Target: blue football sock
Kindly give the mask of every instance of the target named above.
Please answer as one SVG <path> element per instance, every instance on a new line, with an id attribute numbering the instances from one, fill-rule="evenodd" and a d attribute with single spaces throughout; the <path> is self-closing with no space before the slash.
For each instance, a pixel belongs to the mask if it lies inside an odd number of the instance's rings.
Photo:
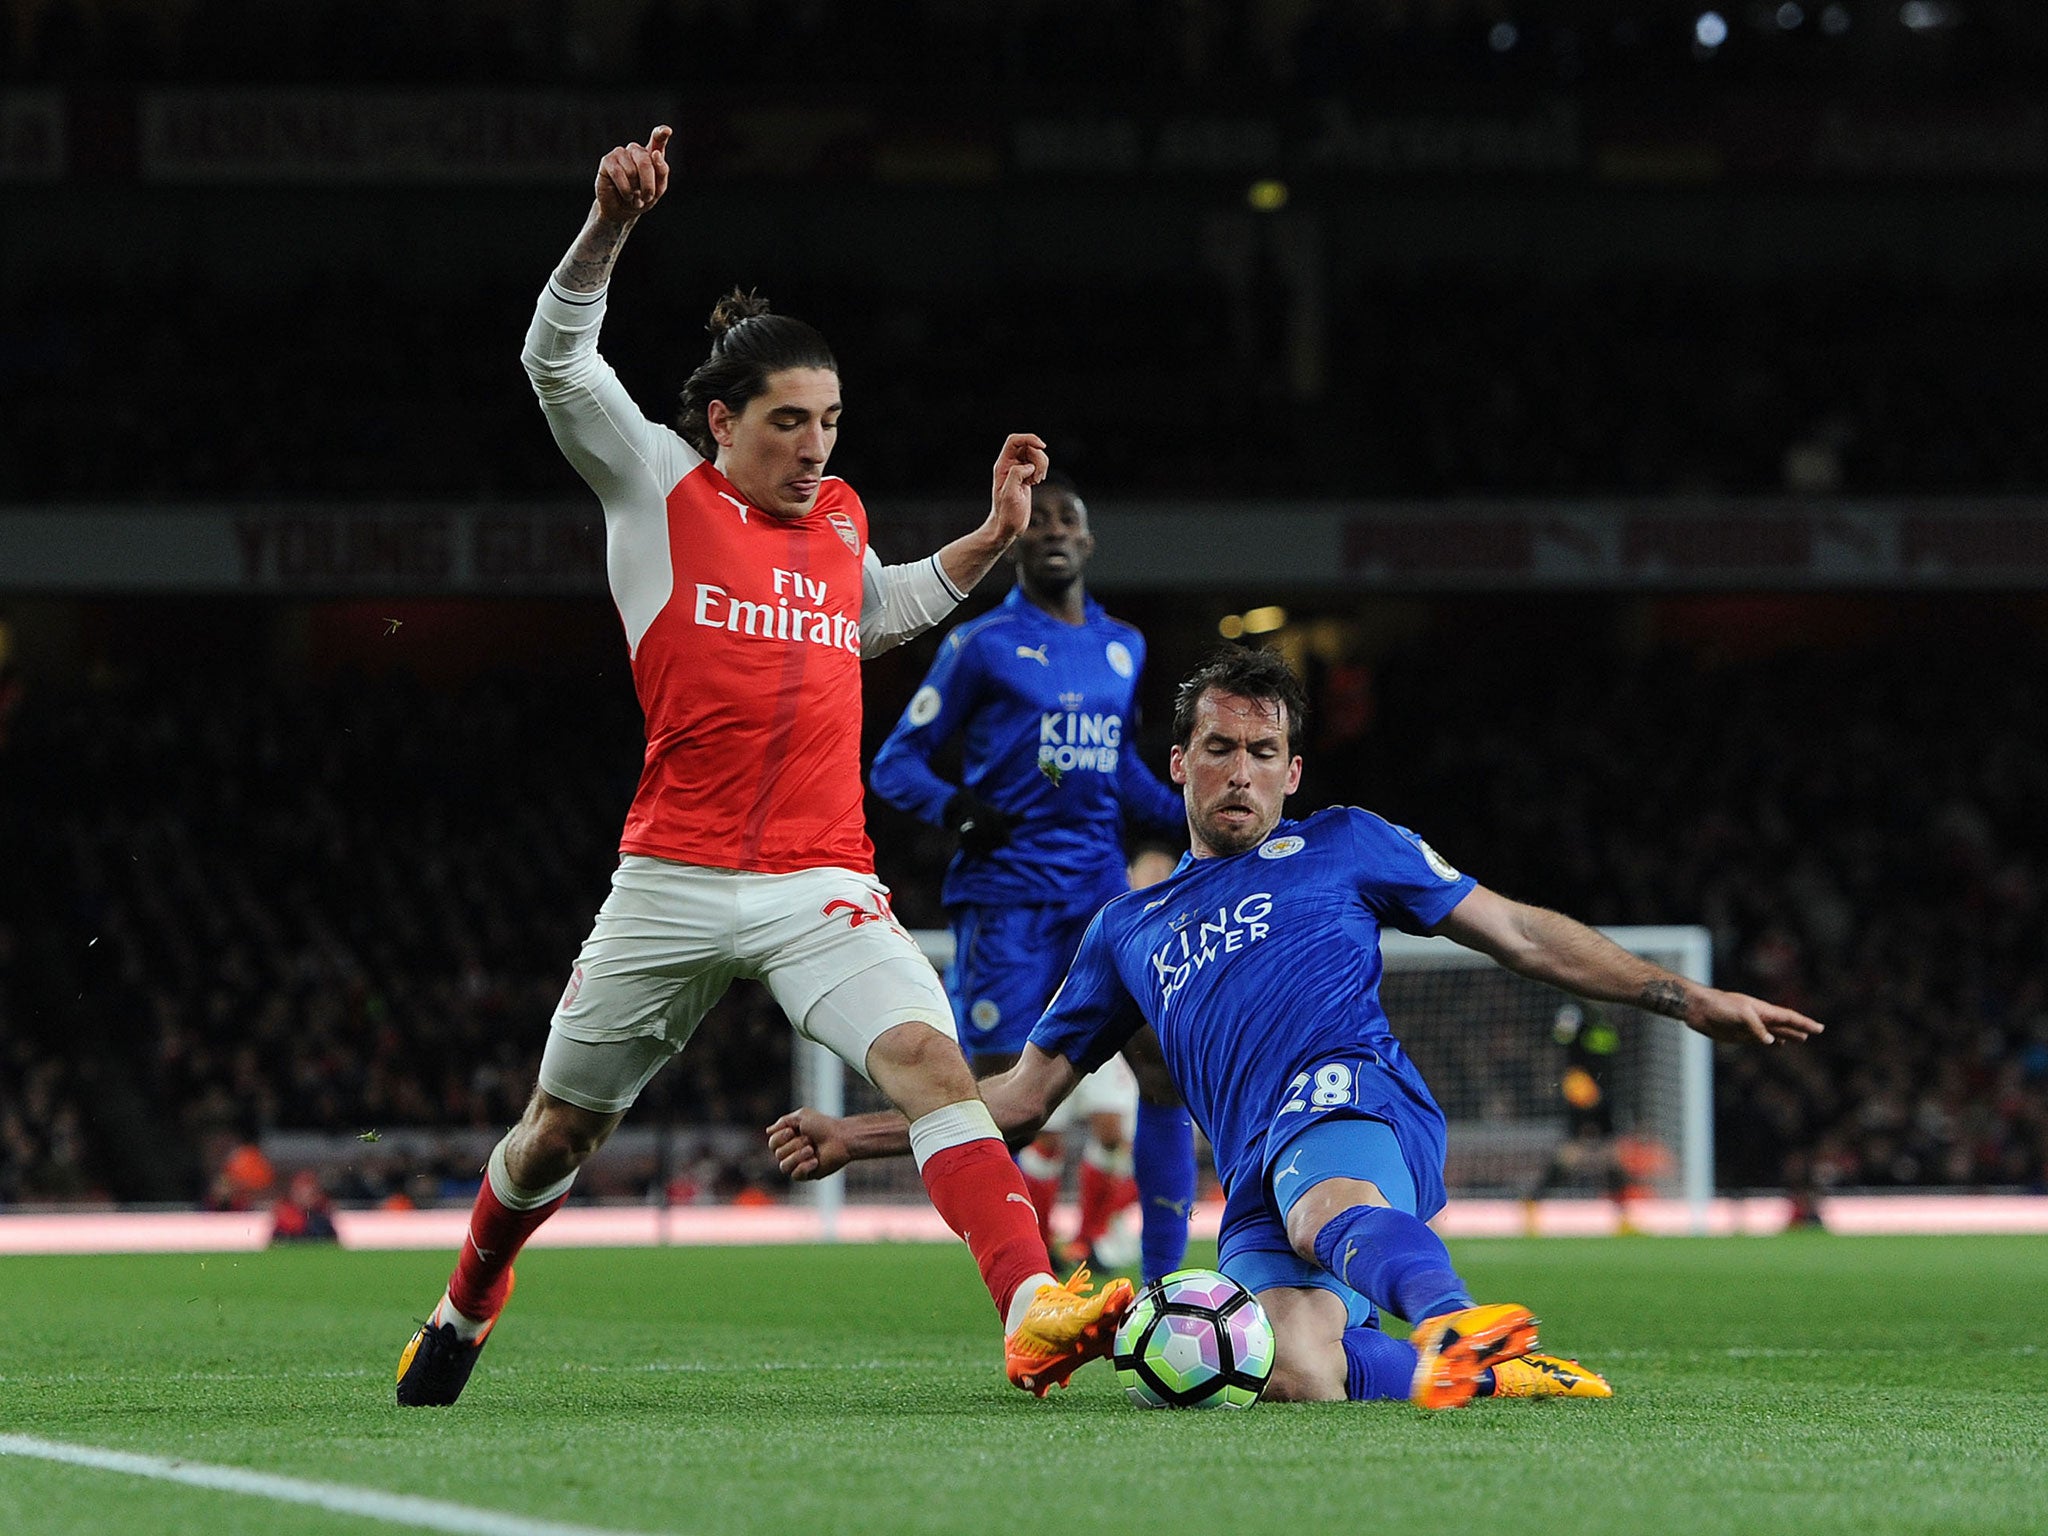
<path id="1" fill-rule="evenodd" d="M 1142 1278 L 1148 1283 L 1179 1268 L 1186 1254 L 1189 1222 L 1197 1186 L 1191 1118 L 1183 1107 L 1154 1105 L 1140 1100 L 1133 1143 L 1133 1170 L 1141 1213 Z"/>
<path id="2" fill-rule="evenodd" d="M 1360 1205 L 1349 1209 L 1324 1224 L 1315 1243 L 1316 1260 L 1323 1268 L 1385 1310 L 1411 1323 L 1474 1305 L 1440 1238 L 1418 1217 L 1387 1207 Z"/>
<path id="3" fill-rule="evenodd" d="M 1341 1339 L 1347 1362 L 1346 1384 L 1348 1400 L 1361 1401 L 1389 1399 L 1406 1401 L 1410 1395 L 1417 1358 L 1416 1351 L 1407 1341 L 1391 1338 L 1376 1327 L 1360 1326 L 1347 1329 Z"/>

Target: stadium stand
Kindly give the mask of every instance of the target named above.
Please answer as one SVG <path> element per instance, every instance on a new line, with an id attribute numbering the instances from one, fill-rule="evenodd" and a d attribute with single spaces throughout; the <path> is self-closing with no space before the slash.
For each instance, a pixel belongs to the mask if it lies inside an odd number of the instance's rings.
<path id="1" fill-rule="evenodd" d="M 532 1081 L 531 1020 L 546 1018 L 609 871 L 605 852 L 630 791 L 636 724 L 631 697 L 593 696 L 587 680 L 488 679 L 440 700 L 398 677 L 298 689 L 215 665 L 182 678 L 148 675 L 59 697 L 29 696 L 0 763 L 7 784 L 4 864 L 42 877 L 8 884 L 0 1007 L 23 1022 L 1 1106 L 10 1197 L 79 1195 L 98 1189 L 140 1199 L 201 1196 L 231 1146 L 273 1127 L 366 1133 L 395 1125 L 484 1126 L 515 1118 Z M 695 1053 L 653 1091 L 654 1113 L 673 1098 L 709 1124 L 763 1123 L 786 1106 L 789 1041 L 771 1003 L 738 993 L 712 1031 L 725 1048 Z M 82 1021 L 84 1036 L 29 1045 L 32 1019 Z M 58 952 L 80 920 L 95 935 L 85 956 Z M 402 1186 L 414 1169 L 377 1169 L 373 1182 Z M 60 1011 L 52 997 L 69 984 L 77 1002 Z"/>
<path id="2" fill-rule="evenodd" d="M 1069 236 L 1145 180 L 1091 182 L 1089 165 L 1028 183 L 1045 244 L 938 288 L 926 268 L 762 262 L 761 286 L 834 338 L 855 410 L 837 466 L 881 502 L 980 487 L 995 436 L 1027 418 L 1096 499 L 1405 497 L 2008 496 L 2048 491 L 2039 187 L 2048 153 L 2028 92 L 2048 60 L 2048 12 L 2011 0 L 1901 7 L 1852 1 L 1734 9 L 1726 43 L 1701 43 L 1693 9 L 1578 0 L 1523 17 L 1489 0 L 1359 6 L 1319 0 L 1043 0 L 991 8 L 906 0 L 857 7 L 684 0 L 572 6 L 468 0 L 276 7 L 245 0 L 11 0 L 0 8 L 0 79 L 28 125 L 59 120 L 155 239 L 213 219 L 261 268 L 210 269 L 187 231 L 163 260 L 65 246 L 66 211 L 100 213 L 92 186 L 63 186 L 22 131 L 5 143 L 7 188 L 59 252 L 24 246 L 0 292 L 0 515 L 86 505 L 583 502 L 515 366 L 545 255 L 459 256 L 421 276 L 320 249 L 334 210 L 292 179 L 152 181 L 135 166 L 138 93 L 261 86 L 682 90 L 713 115 L 756 76 L 828 108 L 912 102 L 1012 152 L 988 100 L 1273 117 L 1288 133 L 1324 112 L 1565 103 L 1577 159 L 1533 193 L 1506 176 L 1396 163 L 1297 190 L 1327 221 L 1318 364 L 1303 381 L 1276 243 L 1251 236 L 1241 172 L 1189 178 L 1200 256 L 1168 272 L 1140 261 L 1145 203 L 1124 247 Z M 586 604 L 558 666 L 351 671 L 307 663 L 309 611 L 160 599 L 106 630 L 106 604 L 64 611 L 66 663 L 29 679 L 0 658 L 0 1202 L 239 1199 L 217 1176 L 255 1133 L 495 1127 L 517 1110 L 562 973 L 602 891 L 638 739 L 608 611 Z M 1314 664 L 1323 727 L 1302 807 L 1355 798 L 1412 822 L 1499 888 L 1603 922 L 1706 922 L 1720 977 L 1849 1021 L 1817 1049 L 1722 1061 L 1721 1182 L 1729 1187 L 2048 1186 L 2048 1003 L 2038 963 L 2048 780 L 2040 614 L 1951 594 L 1913 623 L 1729 652 L 1741 614 L 1672 644 L 1618 643 L 1614 600 L 1435 601 L 1424 640 Z M 763 1162 L 712 1131 L 759 1124 L 787 1105 L 790 1038 L 767 1001 L 740 988 L 638 1113 L 690 1132 L 664 1176 L 692 1196 L 762 1187 Z M 731 265 L 649 226 L 660 275 L 625 270 L 607 355 L 657 413 Z M 431 1201 L 474 1167 L 365 1142 L 341 1198 Z M 872 821 L 901 913 L 927 925 L 945 840 L 876 806 Z M 1156 683 L 1190 660 L 1198 637 L 1168 594 L 1141 594 Z M 1880 114 L 1839 165 L 1788 172 L 1780 135 L 1823 150 L 1836 106 Z M 417 250 L 439 189 L 392 179 L 361 192 Z M 870 735 L 886 727 L 929 653 L 912 649 L 869 673 Z M 525 224 L 538 200 L 532 179 L 455 209 L 494 232 Z M 1023 172 L 1005 160 L 984 185 L 933 190 L 983 229 Z M 1673 159 L 1625 131 L 1649 104 L 1690 133 Z M 1414 253 L 1377 225 L 1381 197 L 1417 221 Z M 841 170 L 827 159 L 787 183 L 813 196 Z M 363 339 L 402 310 L 403 355 Z M 274 231 L 272 204 L 328 218 Z M 730 177 L 756 210 L 785 193 Z M 1570 239 L 1538 207 L 1584 219 Z"/>
<path id="3" fill-rule="evenodd" d="M 2033 939 L 2042 916 L 2047 763 L 2038 640 L 1961 627 L 1961 631 L 1728 660 L 1671 652 L 1619 663 L 1550 642 L 1516 649 L 1496 626 L 1383 669 L 1382 725 L 1336 774 L 1374 803 L 1413 821 L 1498 887 L 1611 923 L 1625 915 L 1694 916 L 1715 932 L 1717 980 L 1779 997 L 1844 1026 L 1812 1054 L 1721 1055 L 1717 1088 L 1719 1176 L 1725 1186 L 2001 1185 L 2041 1189 L 2048 1164 L 2048 1016 Z M 1319 777 L 1318 793 L 1346 793 Z"/>
<path id="4" fill-rule="evenodd" d="M 2038 276 L 1952 290 L 1876 271 L 1768 285 L 1640 273 L 1545 290 L 1496 274 L 1442 272 L 1333 297 L 1331 383 L 1312 411 L 1286 396 L 1281 359 L 1242 356 L 1230 337 L 1228 295 L 1198 286 L 1029 283 L 980 300 L 962 325 L 948 325 L 945 300 L 802 285 L 790 305 L 825 328 L 849 373 L 849 400 L 888 431 L 849 433 L 844 459 L 857 483 L 928 495 L 979 484 L 992 423 L 1031 418 L 1099 495 L 1331 495 L 2010 492 L 2048 489 L 2048 446 L 2032 427 L 2043 384 L 2031 338 L 2048 325 L 2048 286 Z M 0 297 L 0 492 L 14 502 L 389 497 L 494 501 L 580 496 L 506 354 L 533 302 L 525 286 L 481 283 L 412 320 L 405 370 L 354 338 L 398 303 L 391 277 L 360 271 L 269 296 L 233 298 L 191 273 L 143 290 L 78 279 Z M 607 350 L 651 412 L 675 398 L 673 337 L 690 333 L 722 278 L 710 269 L 632 294 L 636 325 L 619 327 Z M 1019 334 L 1040 338 L 1014 366 L 989 370 Z M 214 344 L 197 350 L 179 342 L 203 327 Z"/>
<path id="5" fill-rule="evenodd" d="M 628 796 L 635 719 L 621 680 L 519 671 L 435 686 L 398 674 L 279 680 L 216 663 L 183 676 L 138 664 L 121 678 L 29 695 L 0 754 L 0 864 L 39 871 L 0 911 L 0 1010 L 23 1025 L 56 1016 L 55 988 L 84 994 L 66 1038 L 11 1029 L 0 1111 L 5 1199 L 203 1197 L 230 1148 L 260 1131 L 491 1127 L 517 1114 L 568 956 L 603 889 L 614 822 Z M 2048 740 L 2040 627 L 1964 621 L 1956 600 L 1855 643 L 1729 656 L 1703 644 L 1613 645 L 1613 610 L 1588 610 L 1586 635 L 1560 634 L 1545 604 L 1496 604 L 1483 631 L 1448 604 L 1425 638 L 1374 663 L 1362 718 L 1355 673 L 1317 669 L 1324 719 L 1300 805 L 1360 800 L 1411 824 L 1499 889 L 1604 921 L 1704 920 L 1715 933 L 1717 977 L 1784 998 L 1840 1026 L 1812 1050 L 1722 1059 L 1720 1180 L 1727 1187 L 1963 1186 L 2038 1189 L 2048 1183 L 2048 1011 L 2035 948 L 2048 881 Z M 789 1034 L 765 995 L 739 988 L 635 1116 L 689 1131 L 766 1124 L 790 1095 Z M 875 807 L 883 867 L 910 922 L 927 923 L 946 843 Z M 458 1187 L 473 1171 L 366 1151 L 339 1194 L 364 1201 Z M 756 1154 L 724 1155 L 709 1144 L 690 1188 L 773 1186 Z M 905 690 L 893 675 L 872 684 L 871 733 Z M 54 953 L 80 913 L 97 936 L 85 956 Z"/>
<path id="6" fill-rule="evenodd" d="M 1000 7 L 961 6 L 942 0 L 872 0 L 857 13 L 830 4 L 768 7 L 739 0 L 635 0 L 567 7 L 538 0 L 363 0 L 280 9 L 252 0 L 10 0 L 0 32 L 0 77 L 190 83 L 609 83 L 672 80 L 698 85 L 727 84 L 730 60 L 775 57 L 775 74 L 794 86 L 875 88 L 888 81 L 909 94 L 976 95 L 989 84 L 1053 87 L 1071 93 L 1152 88 L 1374 93 L 1391 88 L 1624 83 L 1659 87 L 1697 79 L 1701 53 L 1717 53 L 1725 76 L 1745 82 L 1958 83 L 2034 80 L 2048 49 L 2048 25 L 2025 0 L 1976 0 L 1933 8 L 1918 25 L 1901 25 L 1894 5 L 1818 0 L 1787 27 L 1772 8 L 1736 18 L 1723 43 L 1696 49 L 1698 8 L 1644 5 L 1638 0 L 1571 0 L 1521 8 L 1491 0 L 1412 0 L 1363 6 L 1339 0 L 1026 0 Z"/>

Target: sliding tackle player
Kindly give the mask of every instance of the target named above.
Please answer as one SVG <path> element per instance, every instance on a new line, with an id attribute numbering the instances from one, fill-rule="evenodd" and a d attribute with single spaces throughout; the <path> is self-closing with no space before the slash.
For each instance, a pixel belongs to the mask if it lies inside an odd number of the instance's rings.
<path id="1" fill-rule="evenodd" d="M 1382 928 L 1445 935 L 1517 972 L 1582 996 L 1675 1017 L 1714 1040 L 1768 1044 L 1806 1040 L 1823 1026 L 1788 1008 L 1688 981 L 1626 951 L 1569 917 L 1506 899 L 1459 872 L 1410 831 L 1345 806 L 1282 822 L 1282 802 L 1299 784 L 1303 693 L 1277 654 L 1233 649 L 1194 673 L 1179 689 L 1170 775 L 1182 787 L 1193 851 L 1168 881 L 1112 900 L 1092 923 L 1064 984 L 1012 1070 L 981 1085 L 991 1110 L 1012 1139 L 1028 1136 L 1082 1075 L 1120 1048 L 1155 1049 L 1214 1148 L 1227 1199 L 1219 1242 L 1219 1267 L 1259 1296 L 1277 1330 L 1276 1368 L 1267 1395 L 1283 1400 L 1407 1398 L 1426 1409 L 1460 1406 L 1478 1395 L 1610 1396 L 1606 1383 L 1574 1362 L 1536 1354 L 1537 1320 L 1520 1304 L 1477 1304 L 1427 1220 L 1444 1206 L 1445 1118 L 1379 1006 Z M 794 1178 L 821 1177 L 853 1159 L 894 1154 L 908 1145 L 904 1120 L 886 1113 L 842 1120 L 800 1109 L 769 1128 L 779 1165 Z M 1410 1339 L 1395 1339 L 1378 1327 L 1381 1310 L 1414 1325 Z"/>

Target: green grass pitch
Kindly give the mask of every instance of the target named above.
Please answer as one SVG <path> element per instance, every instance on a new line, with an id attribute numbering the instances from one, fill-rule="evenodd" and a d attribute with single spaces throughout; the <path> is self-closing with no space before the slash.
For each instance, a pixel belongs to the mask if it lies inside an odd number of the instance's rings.
<path id="1" fill-rule="evenodd" d="M 396 1354 L 445 1277 L 448 1255 L 297 1249 L 248 1255 L 0 1259 L 0 1431 L 426 1496 L 524 1516 L 632 1531 L 837 1536 L 858 1532 L 1230 1533 L 1416 1531 L 1930 1533 L 2048 1530 L 2048 1355 L 2040 1351 L 2048 1242 L 2038 1238 L 1853 1239 L 1797 1234 L 1772 1239 L 1467 1242 L 1453 1249 L 1481 1298 L 1523 1300 L 1542 1317 L 1546 1344 L 1606 1371 L 1618 1391 L 1612 1402 L 1498 1402 L 1430 1417 L 1402 1405 L 1262 1405 L 1246 1413 L 1146 1413 L 1128 1405 L 1103 1364 L 1041 1404 L 1001 1380 L 994 1315 L 960 1247 L 538 1251 L 522 1260 L 520 1292 L 461 1404 L 450 1410 L 398 1410 L 391 1397 Z M 344 1533 L 394 1529 L 358 1517 L 10 1456 L 0 1458 L 0 1532 Z"/>

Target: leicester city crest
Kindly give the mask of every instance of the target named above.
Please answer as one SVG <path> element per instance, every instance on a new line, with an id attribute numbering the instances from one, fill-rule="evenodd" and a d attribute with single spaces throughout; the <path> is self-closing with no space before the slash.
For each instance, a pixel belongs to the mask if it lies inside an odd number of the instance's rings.
<path id="1" fill-rule="evenodd" d="M 1446 882 L 1454 882 L 1462 878 L 1460 871 L 1441 856 L 1425 841 L 1418 837 L 1415 841 L 1431 870 Z"/>

